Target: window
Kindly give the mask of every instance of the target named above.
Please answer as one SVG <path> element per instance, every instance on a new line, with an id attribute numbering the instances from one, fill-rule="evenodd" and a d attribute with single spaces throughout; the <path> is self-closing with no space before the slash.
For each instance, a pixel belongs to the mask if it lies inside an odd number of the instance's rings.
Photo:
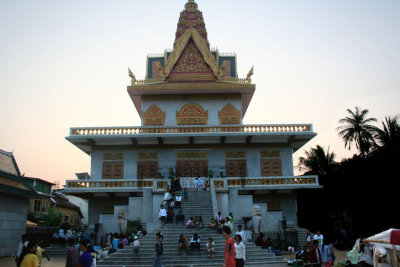
<path id="1" fill-rule="evenodd" d="M 262 159 L 261 162 L 261 176 L 282 176 L 282 172 L 281 159 Z"/>
<path id="2" fill-rule="evenodd" d="M 186 177 L 199 177 L 197 176 L 207 177 L 208 167 L 208 161 L 206 160 L 178 160 L 176 163 L 176 170 L 177 176 Z"/>
<path id="3" fill-rule="evenodd" d="M 159 177 L 158 172 L 158 161 L 138 161 L 137 164 L 137 178 L 141 179 L 152 178 L 157 178 Z"/>
<path id="4" fill-rule="evenodd" d="M 241 160 L 226 160 L 226 176 L 229 177 L 247 177 L 247 160 L 243 159 Z"/>
<path id="5" fill-rule="evenodd" d="M 35 200 L 34 203 L 34 211 L 36 212 L 40 212 L 41 210 L 41 201 L 39 200 Z"/>
<path id="6" fill-rule="evenodd" d="M 111 162 L 105 161 L 107 162 L 103 162 L 103 179 L 122 179 L 123 177 L 123 162 L 121 161 L 113 162 L 109 161 Z"/>

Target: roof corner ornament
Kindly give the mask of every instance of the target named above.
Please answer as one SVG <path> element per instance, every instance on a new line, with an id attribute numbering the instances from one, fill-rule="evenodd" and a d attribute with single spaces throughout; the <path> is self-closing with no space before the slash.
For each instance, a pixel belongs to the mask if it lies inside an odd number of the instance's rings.
<path id="1" fill-rule="evenodd" d="M 156 66 L 159 73 L 161 77 L 165 79 L 168 75 L 165 69 L 159 61 L 157 62 L 157 66 Z"/>
<path id="2" fill-rule="evenodd" d="M 225 66 L 225 61 L 223 61 L 218 68 L 216 72 L 216 76 L 218 80 L 221 78 L 224 72 Z"/>
<path id="3" fill-rule="evenodd" d="M 128 70 L 129 76 L 131 79 L 131 83 L 132 87 L 135 83 L 137 83 L 136 77 L 135 76 L 132 72 L 130 68 L 128 66 Z"/>
<path id="4" fill-rule="evenodd" d="M 252 66 L 248 73 L 246 77 L 246 81 L 249 83 L 251 83 L 251 76 L 253 75 L 254 71 L 254 66 Z"/>

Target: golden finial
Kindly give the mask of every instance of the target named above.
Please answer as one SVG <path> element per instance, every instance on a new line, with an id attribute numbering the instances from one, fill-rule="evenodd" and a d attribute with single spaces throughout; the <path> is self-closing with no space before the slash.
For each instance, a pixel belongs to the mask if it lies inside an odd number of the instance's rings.
<path id="1" fill-rule="evenodd" d="M 128 66 L 128 73 L 130 78 L 131 76 L 131 85 L 133 86 L 136 82 L 137 81 L 135 76 L 132 72 L 130 68 Z"/>
<path id="2" fill-rule="evenodd" d="M 246 77 L 246 81 L 249 83 L 251 83 L 251 76 L 253 75 L 254 71 L 254 66 L 252 66 L 248 73 Z"/>

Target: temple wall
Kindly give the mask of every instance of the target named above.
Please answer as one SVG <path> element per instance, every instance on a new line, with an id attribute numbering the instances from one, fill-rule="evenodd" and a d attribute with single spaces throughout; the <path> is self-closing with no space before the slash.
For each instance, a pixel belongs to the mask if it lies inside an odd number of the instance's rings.
<path id="1" fill-rule="evenodd" d="M 206 111 L 208 111 L 208 116 L 207 125 L 220 125 L 218 113 L 225 105 L 229 103 L 233 105 L 237 109 L 241 112 L 241 99 L 230 99 L 228 100 L 187 100 L 155 101 L 142 101 L 142 114 L 151 106 L 154 104 L 158 106 L 165 114 L 165 121 L 164 126 L 177 126 L 176 113 L 185 105 L 189 103 L 193 102 L 199 105 Z M 142 127 L 143 125 L 143 119 L 142 121 Z M 242 124 L 242 118 L 241 121 Z"/>
<path id="2" fill-rule="evenodd" d="M 225 164 L 225 152 L 230 151 L 246 151 L 248 177 L 261 177 L 260 159 L 260 151 L 269 150 L 280 151 L 282 166 L 282 176 L 294 176 L 293 169 L 292 148 L 277 148 L 249 148 L 245 149 L 239 148 L 213 149 L 191 150 L 194 151 L 207 151 L 208 157 L 208 169 L 212 169 L 215 178 L 222 172 L 226 175 Z M 167 178 L 169 168 L 175 168 L 176 164 L 176 153 L 179 151 L 190 151 L 188 150 L 154 149 L 156 150 L 106 150 L 108 151 L 95 150 L 92 152 L 91 163 L 91 180 L 102 180 L 103 153 L 123 153 L 124 173 L 123 177 L 127 179 L 135 179 L 137 176 L 137 170 L 138 152 L 158 152 L 158 164 L 159 172 Z"/>

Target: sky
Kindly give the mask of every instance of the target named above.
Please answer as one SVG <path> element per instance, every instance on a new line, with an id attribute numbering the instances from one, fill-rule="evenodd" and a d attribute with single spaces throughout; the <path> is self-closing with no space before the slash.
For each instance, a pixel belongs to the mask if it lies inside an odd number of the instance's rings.
<path id="1" fill-rule="evenodd" d="M 21 171 L 27 176 L 36 177 L 63 184 L 65 179 L 75 179 L 75 172 L 90 172 L 90 157 L 65 140 L 70 127 L 87 126 L 140 126 L 140 120 L 125 87 L 131 82 L 126 68 L 131 68 L 138 79 L 145 78 L 146 56 L 151 53 L 163 53 L 164 49 L 172 48 L 178 19 L 186 0 L 154 1 L 121 0 L 111 1 L 0 0 L 0 150 L 13 151 Z M 237 52 L 239 77 L 245 77 L 249 69 L 254 66 L 253 81 L 256 85 L 256 91 L 244 119 L 244 124 L 312 123 L 317 136 L 294 154 L 294 165 L 298 165 L 298 158 L 306 150 L 318 144 L 335 152 L 338 160 L 352 156 L 356 150 L 346 150 L 336 131 L 339 119 L 346 115 L 346 109 L 357 106 L 370 111 L 370 115 L 381 121 L 385 116 L 399 114 L 400 86 L 400 0 L 338 0 L 242 0 L 196 0 L 204 17 L 211 47 L 217 47 L 220 52 Z"/>

